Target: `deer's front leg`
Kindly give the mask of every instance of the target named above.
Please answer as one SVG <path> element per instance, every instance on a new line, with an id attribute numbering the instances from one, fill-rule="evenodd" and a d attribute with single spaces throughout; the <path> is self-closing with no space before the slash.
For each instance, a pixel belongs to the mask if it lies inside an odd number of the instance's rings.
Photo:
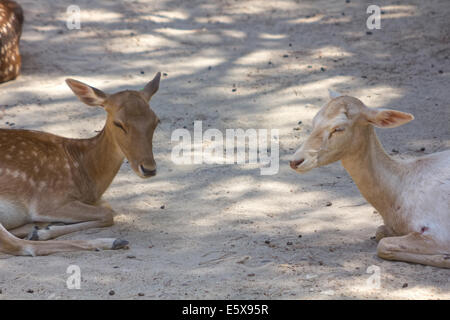
<path id="1" fill-rule="evenodd" d="M 384 259 L 408 262 L 444 268 L 450 268 L 450 253 L 449 248 L 443 248 L 442 246 L 438 246 L 434 240 L 418 232 L 414 232 L 404 236 L 392 237 L 387 237 L 380 240 L 377 249 L 378 256 Z"/>
<path id="2" fill-rule="evenodd" d="M 30 223 L 14 229 L 8 231 L 16 237 L 21 238 L 27 238 L 31 235 L 33 234 L 33 230 L 37 228 L 43 228 L 47 227 L 50 223 Z"/>
<path id="3" fill-rule="evenodd" d="M 62 223 L 69 224 L 65 225 L 51 224 L 45 228 L 42 229 L 34 228 L 29 235 L 28 238 L 32 240 L 46 240 L 51 239 L 70 233 L 84 230 L 92 228 L 96 228 L 112 226 L 114 224 L 113 217 L 114 211 L 110 208 L 102 206 L 96 206 L 90 205 L 77 201 L 73 201 L 55 210 L 49 212 L 41 213 L 33 218 L 33 222 Z"/>

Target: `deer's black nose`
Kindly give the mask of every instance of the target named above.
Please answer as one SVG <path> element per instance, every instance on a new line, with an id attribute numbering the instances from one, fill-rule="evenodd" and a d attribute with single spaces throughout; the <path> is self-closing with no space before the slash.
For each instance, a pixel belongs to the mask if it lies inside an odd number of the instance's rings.
<path id="1" fill-rule="evenodd" d="M 146 168 L 142 165 L 140 165 L 139 168 L 142 174 L 147 177 L 151 176 L 155 176 L 157 171 L 155 170 L 157 169 L 148 169 Z"/>

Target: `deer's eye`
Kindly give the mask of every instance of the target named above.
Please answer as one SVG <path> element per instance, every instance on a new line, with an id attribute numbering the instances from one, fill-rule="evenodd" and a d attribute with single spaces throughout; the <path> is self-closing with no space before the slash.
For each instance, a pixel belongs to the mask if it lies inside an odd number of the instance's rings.
<path id="1" fill-rule="evenodd" d="M 329 137 L 330 139 L 333 135 L 334 134 L 338 132 L 341 132 L 345 130 L 345 128 L 341 127 L 337 127 L 333 128 L 330 132 Z"/>
<path id="2" fill-rule="evenodd" d="M 126 131 L 123 125 L 120 123 L 116 121 L 114 121 L 113 124 L 117 127 L 124 131 L 126 134 Z"/>

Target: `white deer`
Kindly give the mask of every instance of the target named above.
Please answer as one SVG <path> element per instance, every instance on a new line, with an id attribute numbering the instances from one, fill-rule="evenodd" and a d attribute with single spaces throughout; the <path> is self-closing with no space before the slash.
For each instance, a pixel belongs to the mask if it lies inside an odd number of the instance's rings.
<path id="1" fill-rule="evenodd" d="M 359 100 L 349 96 L 339 96 L 334 92 L 329 93 L 333 99 L 320 110 L 314 118 L 312 132 L 303 145 L 294 153 L 290 166 L 299 173 L 304 173 L 314 168 L 326 165 L 340 160 L 343 166 L 353 179 L 362 195 L 382 216 L 384 224 L 377 229 L 376 236 L 378 243 L 377 252 L 378 256 L 385 259 L 409 262 L 446 268 L 450 268 L 450 151 L 439 152 L 411 160 L 396 160 L 387 155 L 376 135 L 374 127 L 391 128 L 405 124 L 414 119 L 411 114 L 393 110 L 381 109 L 370 109 Z"/>

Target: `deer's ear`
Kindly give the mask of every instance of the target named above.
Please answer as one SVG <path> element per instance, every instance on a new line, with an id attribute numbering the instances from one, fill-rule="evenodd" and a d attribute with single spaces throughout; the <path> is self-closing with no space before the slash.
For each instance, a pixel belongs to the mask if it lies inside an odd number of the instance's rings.
<path id="1" fill-rule="evenodd" d="M 159 71 L 155 76 L 152 81 L 151 81 L 146 85 L 142 91 L 142 95 L 143 95 L 145 100 L 148 101 L 150 101 L 151 97 L 158 91 L 160 82 L 161 74 Z"/>
<path id="2" fill-rule="evenodd" d="M 95 88 L 76 80 L 72 79 L 66 79 L 67 84 L 78 98 L 83 102 L 88 105 L 93 106 L 103 106 L 108 96 L 107 94 L 100 90 Z"/>
<path id="3" fill-rule="evenodd" d="M 384 109 L 368 109 L 365 115 L 368 122 L 369 123 L 381 128 L 392 128 L 400 126 L 409 122 L 415 118 L 412 114 L 394 110 Z"/>

